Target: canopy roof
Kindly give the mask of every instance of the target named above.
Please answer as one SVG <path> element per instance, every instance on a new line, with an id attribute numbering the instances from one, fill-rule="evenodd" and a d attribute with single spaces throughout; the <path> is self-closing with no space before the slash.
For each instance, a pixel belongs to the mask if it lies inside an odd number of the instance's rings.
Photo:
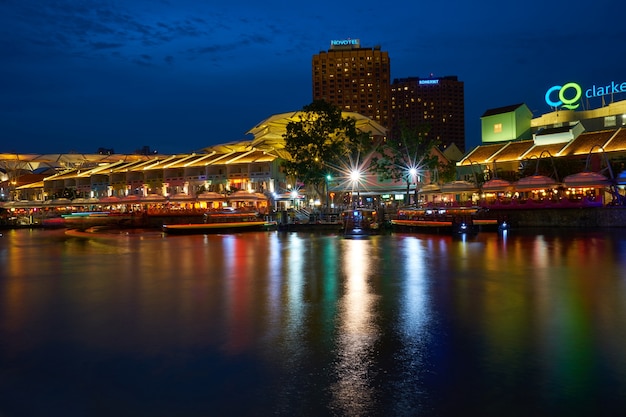
<path id="1" fill-rule="evenodd" d="M 283 135 L 285 134 L 287 125 L 291 122 L 299 122 L 306 112 L 302 111 L 291 112 L 276 114 L 264 120 L 246 133 L 254 135 L 252 146 L 258 146 L 262 145 L 269 146 L 276 148 L 284 148 L 284 140 Z M 356 120 L 356 128 L 362 132 L 367 132 L 374 136 L 386 136 L 387 132 L 385 128 L 378 123 L 368 117 L 355 112 L 342 112 L 342 118 L 351 118 Z"/>

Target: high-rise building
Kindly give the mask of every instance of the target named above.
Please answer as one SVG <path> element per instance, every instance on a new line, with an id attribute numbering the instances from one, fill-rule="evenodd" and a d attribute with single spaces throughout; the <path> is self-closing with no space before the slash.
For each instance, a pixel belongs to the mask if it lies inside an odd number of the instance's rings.
<path id="1" fill-rule="evenodd" d="M 344 111 L 357 112 L 374 120 L 386 128 L 390 128 L 390 60 L 387 52 L 381 51 L 380 47 L 366 48 L 361 47 L 359 39 L 331 40 L 330 49 L 313 56 L 312 62 L 313 94 L 313 100 L 324 100 L 334 104 Z"/>
<path id="2" fill-rule="evenodd" d="M 390 136 L 397 136 L 403 126 L 409 129 L 421 129 L 426 128 L 426 135 L 430 138 L 440 141 L 442 150 L 454 143 L 461 150 L 465 149 L 464 93 L 464 83 L 454 76 L 424 78 L 414 77 L 395 79 L 391 85 L 391 111 Z"/>

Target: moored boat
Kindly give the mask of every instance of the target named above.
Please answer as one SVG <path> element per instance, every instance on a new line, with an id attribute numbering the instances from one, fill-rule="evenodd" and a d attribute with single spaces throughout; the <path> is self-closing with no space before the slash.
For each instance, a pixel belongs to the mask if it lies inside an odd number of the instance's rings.
<path id="1" fill-rule="evenodd" d="M 344 235 L 349 236 L 369 235 L 379 233 L 380 229 L 380 224 L 378 220 L 378 212 L 374 209 L 360 207 L 348 210 L 344 210 L 341 217 L 343 230 Z"/>
<path id="2" fill-rule="evenodd" d="M 486 217 L 481 209 L 476 207 L 407 207 L 398 210 L 396 217 L 390 221 L 393 230 L 400 231 L 414 231 L 419 230 L 426 231 L 460 233 L 474 233 L 480 230 L 498 229 L 499 222 L 497 219 Z"/>
<path id="3" fill-rule="evenodd" d="M 72 228 L 85 229 L 98 226 L 121 226 L 130 225 L 136 218 L 131 214 L 121 213 L 117 213 L 102 211 L 97 211 L 95 212 L 75 212 L 62 215 L 63 223 L 67 228 Z"/>
<path id="4" fill-rule="evenodd" d="M 277 226 L 276 222 L 263 219 L 257 212 L 251 211 L 245 211 L 227 210 L 213 211 L 207 212 L 204 216 L 204 223 L 174 224 L 164 224 L 162 227 L 163 232 L 170 234 L 198 234 L 221 233 L 226 233 L 250 231 L 261 231 L 274 230 Z"/>

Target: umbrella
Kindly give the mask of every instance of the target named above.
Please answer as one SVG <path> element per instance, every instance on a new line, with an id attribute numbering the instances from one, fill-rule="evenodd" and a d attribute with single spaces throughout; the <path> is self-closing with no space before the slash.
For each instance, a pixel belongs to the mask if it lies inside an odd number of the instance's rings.
<path id="1" fill-rule="evenodd" d="M 496 178 L 494 178 L 484 183 L 482 187 L 483 191 L 488 192 L 503 192 L 512 189 L 512 184 L 508 181 Z"/>
<path id="2" fill-rule="evenodd" d="M 603 175 L 598 173 L 586 171 L 575 174 L 570 175 L 565 177 L 563 181 L 567 187 L 598 187 L 605 186 L 610 184 L 610 180 Z"/>
<path id="3" fill-rule="evenodd" d="M 558 185 L 553 178 L 541 175 L 535 175 L 531 176 L 522 178 L 514 184 L 515 191 L 528 191 L 536 189 L 556 187 Z"/>
<path id="4" fill-rule="evenodd" d="M 458 181 L 453 181 L 449 183 L 444 184 L 441 188 L 441 192 L 446 193 L 457 193 L 470 192 L 474 192 L 479 191 L 475 184 L 465 181 Z"/>
<path id="5" fill-rule="evenodd" d="M 222 201 L 226 200 L 226 197 L 222 194 L 216 192 L 212 192 L 208 191 L 204 192 L 197 195 L 197 199 L 203 201 Z"/>

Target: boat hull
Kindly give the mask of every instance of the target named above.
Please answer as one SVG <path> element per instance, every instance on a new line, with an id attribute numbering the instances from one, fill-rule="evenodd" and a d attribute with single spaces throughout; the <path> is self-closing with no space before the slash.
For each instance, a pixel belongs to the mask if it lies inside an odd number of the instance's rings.
<path id="1" fill-rule="evenodd" d="M 407 208 L 399 210 L 397 218 L 390 221 L 391 226 L 393 230 L 402 231 L 421 231 L 444 232 L 465 234 L 468 233 L 475 233 L 481 230 L 497 230 L 500 223 L 498 219 L 485 217 L 483 212 L 476 208 L 459 208 L 435 207 L 433 208 Z"/>
<path id="2" fill-rule="evenodd" d="M 185 224 L 179 224 L 163 225 L 162 230 L 168 234 L 201 234 L 224 233 L 235 233 L 249 231 L 266 231 L 276 229 L 276 222 L 258 221 L 249 221 L 247 222 L 213 223 Z"/>
<path id="3" fill-rule="evenodd" d="M 379 233 L 379 228 L 378 215 L 376 210 L 367 208 L 356 208 L 354 209 L 346 210 L 343 212 L 341 217 L 343 226 L 343 232 L 344 236 L 365 236 Z"/>

